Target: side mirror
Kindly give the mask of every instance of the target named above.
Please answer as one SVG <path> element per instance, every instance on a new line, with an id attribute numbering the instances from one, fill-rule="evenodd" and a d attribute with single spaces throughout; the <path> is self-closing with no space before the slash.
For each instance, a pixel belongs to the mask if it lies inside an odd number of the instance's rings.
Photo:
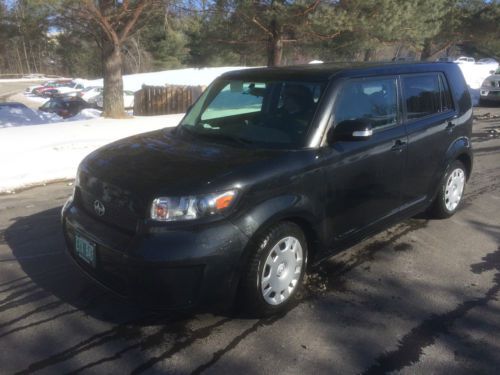
<path id="1" fill-rule="evenodd" d="M 354 120 L 347 120 L 343 121 L 330 130 L 328 136 L 328 143 L 331 144 L 338 141 L 360 141 L 368 139 L 373 135 L 373 128 L 370 122 L 366 120 L 362 119 L 356 119 Z"/>
<path id="2" fill-rule="evenodd" d="M 496 71 L 495 70 L 491 70 L 488 72 L 492 75 L 495 74 Z"/>

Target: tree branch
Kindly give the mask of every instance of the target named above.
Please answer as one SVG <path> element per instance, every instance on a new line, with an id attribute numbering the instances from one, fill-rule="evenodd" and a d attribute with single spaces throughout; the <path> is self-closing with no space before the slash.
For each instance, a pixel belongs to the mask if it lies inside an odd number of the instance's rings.
<path id="1" fill-rule="evenodd" d="M 131 30 L 134 26 L 139 18 L 146 5 L 152 1 L 149 0 L 139 0 L 134 10 L 132 17 L 127 23 L 121 33 L 119 39 L 120 42 L 123 42 L 128 36 Z"/>
<path id="2" fill-rule="evenodd" d="M 300 17 L 305 16 L 310 13 L 315 11 L 319 4 L 320 4 L 321 0 L 316 0 L 303 10 L 305 11 L 299 12 L 296 16 L 296 17 Z"/>
<path id="3" fill-rule="evenodd" d="M 330 34 L 323 34 L 316 32 L 312 30 L 309 30 L 309 31 L 305 33 L 312 35 L 317 38 L 323 40 L 330 40 L 334 39 L 341 34 L 341 31 L 338 31 L 334 33 Z"/>
<path id="4" fill-rule="evenodd" d="M 239 12 L 237 12 L 237 15 L 248 20 L 256 25 L 263 31 L 268 35 L 272 37 L 273 35 L 273 33 L 260 22 L 257 20 L 256 16 L 255 16 L 251 18 L 247 16 L 243 13 Z"/>
<path id="5" fill-rule="evenodd" d="M 108 21 L 108 19 L 103 15 L 99 9 L 98 10 L 92 0 L 83 0 L 83 5 L 84 3 L 85 8 L 90 14 L 94 15 L 95 19 L 101 27 L 108 37 L 113 44 L 118 45 L 120 41 L 117 34 L 113 28 Z"/>

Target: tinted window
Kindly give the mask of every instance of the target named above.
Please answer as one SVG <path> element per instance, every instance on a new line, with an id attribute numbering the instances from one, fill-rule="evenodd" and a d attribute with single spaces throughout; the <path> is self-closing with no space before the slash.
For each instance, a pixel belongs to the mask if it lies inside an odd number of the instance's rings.
<path id="1" fill-rule="evenodd" d="M 384 79 L 362 80 L 351 81 L 345 84 L 342 88 L 335 107 L 335 121 L 337 124 L 346 120 L 368 120 L 374 128 L 395 125 L 397 122 L 397 86 L 395 78 L 382 78 Z"/>
<path id="2" fill-rule="evenodd" d="M 280 148 L 299 147 L 304 145 L 308 130 L 327 82 L 309 82 L 286 80 L 262 80 L 256 81 L 232 79 L 219 79 L 207 89 L 182 121 L 181 127 L 190 133 L 214 140 L 229 141 Z"/>
<path id="3" fill-rule="evenodd" d="M 437 74 L 432 74 L 428 75 L 422 75 L 403 77 L 402 81 L 404 98 L 406 104 L 407 116 L 408 119 L 415 119 L 427 116 L 441 112 L 441 97 L 439 75 Z"/>
<path id="4" fill-rule="evenodd" d="M 451 99 L 449 87 L 446 80 L 443 75 L 439 75 L 440 79 L 441 87 L 440 85 L 441 93 L 441 103 L 442 111 L 452 110 L 453 108 L 452 100 Z"/>

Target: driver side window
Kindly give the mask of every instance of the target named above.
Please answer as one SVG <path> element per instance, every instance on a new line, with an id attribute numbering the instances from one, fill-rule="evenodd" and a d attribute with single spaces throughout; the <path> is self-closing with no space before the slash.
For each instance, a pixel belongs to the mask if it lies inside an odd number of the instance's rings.
<path id="1" fill-rule="evenodd" d="M 358 80 L 348 81 L 342 88 L 337 98 L 334 113 L 335 119 L 335 123 L 338 124 L 346 120 L 353 120 L 368 121 L 372 125 L 373 129 L 377 129 L 392 126 L 397 124 L 397 83 L 396 78 L 380 78 L 382 79 Z"/>

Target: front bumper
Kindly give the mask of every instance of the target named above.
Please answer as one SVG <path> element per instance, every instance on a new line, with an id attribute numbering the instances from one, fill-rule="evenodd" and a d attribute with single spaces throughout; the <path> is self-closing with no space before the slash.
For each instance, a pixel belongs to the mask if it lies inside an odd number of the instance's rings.
<path id="1" fill-rule="evenodd" d="M 493 89 L 495 90 L 481 88 L 480 91 L 480 98 L 484 100 L 491 101 L 495 101 L 500 102 L 500 89 Z"/>
<path id="2" fill-rule="evenodd" d="M 210 304 L 223 304 L 231 301 L 239 279 L 239 272 L 243 251 L 248 239 L 237 227 L 225 220 L 202 226 L 186 226 L 181 229 L 169 230 L 165 228 L 160 231 L 131 234 L 101 222 L 91 216 L 72 202 L 68 202 L 63 209 L 62 214 L 63 229 L 69 255 L 86 274 L 102 285 L 123 297 L 135 299 L 150 306 L 165 308 L 182 308 Z M 96 247 L 96 264 L 93 268 L 75 253 L 75 233 L 95 243 Z"/>

